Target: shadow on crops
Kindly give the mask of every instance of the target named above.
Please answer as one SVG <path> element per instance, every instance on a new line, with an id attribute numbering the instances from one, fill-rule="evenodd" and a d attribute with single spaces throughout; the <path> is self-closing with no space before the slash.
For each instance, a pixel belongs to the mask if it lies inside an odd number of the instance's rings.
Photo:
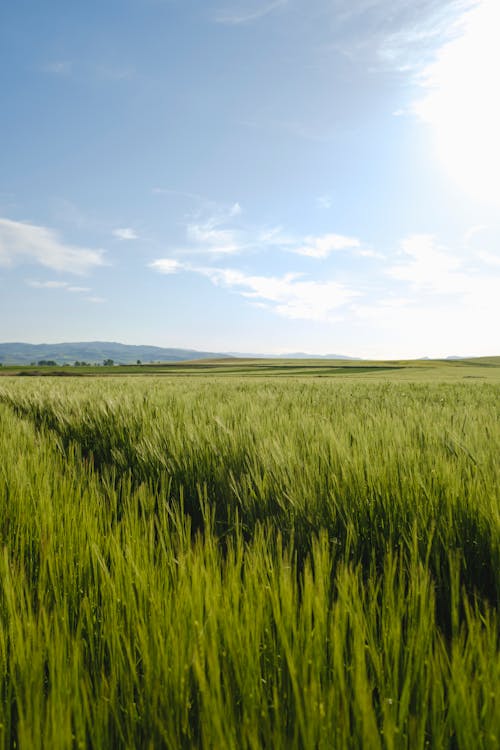
<path id="1" fill-rule="evenodd" d="M 130 492 L 143 484 L 154 497 L 153 513 L 164 504 L 180 504 L 191 520 L 192 535 L 202 532 L 207 522 L 207 508 L 211 509 L 211 520 L 223 551 L 237 527 L 246 540 L 251 539 L 257 527 L 263 526 L 280 533 L 284 543 L 292 546 L 299 574 L 310 555 L 313 542 L 320 530 L 326 530 L 336 556 L 362 567 L 367 575 L 382 574 L 387 552 L 392 549 L 406 559 L 408 570 L 417 558 L 428 567 L 435 583 L 437 619 L 445 634 L 451 634 L 450 592 L 454 584 L 472 600 L 498 606 L 498 570 L 500 563 L 494 529 L 482 514 L 460 499 L 444 514 L 437 503 L 423 515 L 388 486 L 384 495 L 366 487 L 363 493 L 346 483 L 334 494 L 326 488 L 314 500 L 314 504 L 299 503 L 288 493 L 280 475 L 270 476 L 246 447 L 228 440 L 209 446 L 201 441 L 184 452 L 169 453 L 169 444 L 145 447 L 143 440 L 143 416 L 127 412 L 126 417 L 104 405 L 85 412 L 85 418 L 72 416 L 49 402 L 33 401 L 23 403 L 5 398 L 18 416 L 29 419 L 38 429 L 48 429 L 56 435 L 59 447 L 64 454 L 76 447 L 82 459 L 100 475 L 104 492 L 113 492 L 116 521 L 120 520 Z M 459 580 L 452 580 L 450 554 L 458 561 L 453 569 Z"/>

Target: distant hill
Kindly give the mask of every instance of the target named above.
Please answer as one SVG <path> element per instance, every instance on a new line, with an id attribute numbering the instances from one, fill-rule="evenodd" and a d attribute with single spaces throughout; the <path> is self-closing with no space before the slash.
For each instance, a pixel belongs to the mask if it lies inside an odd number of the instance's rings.
<path id="1" fill-rule="evenodd" d="M 54 344 L 0 343 L 0 363 L 4 364 L 23 365 L 41 361 L 53 361 L 59 364 L 72 364 L 76 361 L 102 364 L 104 360 L 112 359 L 115 363 L 134 364 L 139 360 L 143 363 L 158 362 L 171 362 L 195 359 L 223 358 L 227 355 L 219 353 L 176 348 L 168 348 L 140 345 L 129 345 L 113 342 L 73 342 Z"/>
<path id="2" fill-rule="evenodd" d="M 221 353 L 179 348 L 170 348 L 142 345 L 131 345 L 114 342 L 92 341 L 94 342 L 69 342 L 54 344 L 32 344 L 20 342 L 0 343 L 0 365 L 27 365 L 41 362 L 61 364 L 87 363 L 91 365 L 102 364 L 106 360 L 112 360 L 116 364 L 131 365 L 139 361 L 143 364 L 181 362 L 193 360 L 229 360 L 233 359 L 300 360 L 329 360 L 360 361 L 360 358 L 337 354 L 318 355 L 299 352 L 280 354 L 245 353 L 239 352 Z M 452 356 L 440 361 L 448 361 L 450 365 L 456 364 L 473 365 L 500 366 L 500 357 L 481 357 L 463 358 Z M 429 360 L 426 356 L 414 362 Z"/>
<path id="3" fill-rule="evenodd" d="M 332 359 L 337 360 L 343 360 L 358 361 L 362 358 L 336 354 L 328 354 L 322 355 L 299 352 L 294 353 L 274 354 L 239 353 L 231 352 L 228 356 L 240 358 L 289 359 L 324 359 L 328 360 Z"/>
<path id="4" fill-rule="evenodd" d="M 325 359 L 356 360 L 358 361 L 362 358 L 358 358 L 339 354 L 333 354 L 317 355 L 305 353 L 297 352 L 299 353 L 291 353 L 278 355 L 279 358 L 294 359 Z"/>

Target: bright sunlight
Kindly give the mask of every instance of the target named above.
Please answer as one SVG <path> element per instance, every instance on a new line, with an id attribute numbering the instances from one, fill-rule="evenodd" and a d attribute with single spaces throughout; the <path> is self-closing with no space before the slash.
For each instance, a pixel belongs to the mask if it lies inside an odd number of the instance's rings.
<path id="1" fill-rule="evenodd" d="M 458 26 L 459 34 L 439 51 L 436 60 L 423 71 L 422 84 L 428 91 L 427 95 L 415 105 L 415 112 L 432 126 L 439 160 L 455 182 L 470 193 L 472 198 L 500 205 L 500 149 L 499 144 L 500 122 L 500 104 L 498 94 L 498 71 L 500 67 L 500 46 L 498 42 L 498 31 L 500 27 L 500 0 L 478 0 L 463 14 Z"/>

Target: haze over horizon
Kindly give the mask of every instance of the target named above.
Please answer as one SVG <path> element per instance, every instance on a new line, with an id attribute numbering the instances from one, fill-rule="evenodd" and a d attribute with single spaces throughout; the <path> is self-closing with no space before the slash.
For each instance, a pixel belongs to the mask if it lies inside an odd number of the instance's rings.
<path id="1" fill-rule="evenodd" d="M 373 359 L 499 355 L 500 285 L 500 110 L 497 104 L 499 3 L 495 0 L 151 0 L 111 0 L 81 4 L 24 0 L 0 7 L 0 48 L 3 104 L 0 135 L 0 341 L 49 342 L 110 341 L 222 352 L 240 351 L 336 353 Z"/>

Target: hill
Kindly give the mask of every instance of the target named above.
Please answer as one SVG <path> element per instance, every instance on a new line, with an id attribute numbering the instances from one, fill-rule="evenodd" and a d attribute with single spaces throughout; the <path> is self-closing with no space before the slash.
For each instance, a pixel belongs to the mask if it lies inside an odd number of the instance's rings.
<path id="1" fill-rule="evenodd" d="M 340 360 L 359 361 L 359 358 L 338 354 L 313 354 L 301 352 L 276 354 L 243 353 L 235 352 L 230 352 L 229 356 L 237 358 L 252 359 L 277 359 L 296 360 L 300 359 L 329 360 Z"/>
<path id="2" fill-rule="evenodd" d="M 144 363 L 151 362 L 172 362 L 196 359 L 216 358 L 222 358 L 226 355 L 218 353 L 176 348 L 166 348 L 154 346 L 138 345 L 128 345 L 115 342 L 73 342 L 54 344 L 31 344 L 19 342 L 11 343 L 0 343 L 0 363 L 4 364 L 25 365 L 43 360 L 55 362 L 59 364 L 72 364 L 76 361 L 83 361 L 91 364 L 100 363 L 110 359 L 117 363 L 128 364 L 134 364 L 139 360 Z"/>

